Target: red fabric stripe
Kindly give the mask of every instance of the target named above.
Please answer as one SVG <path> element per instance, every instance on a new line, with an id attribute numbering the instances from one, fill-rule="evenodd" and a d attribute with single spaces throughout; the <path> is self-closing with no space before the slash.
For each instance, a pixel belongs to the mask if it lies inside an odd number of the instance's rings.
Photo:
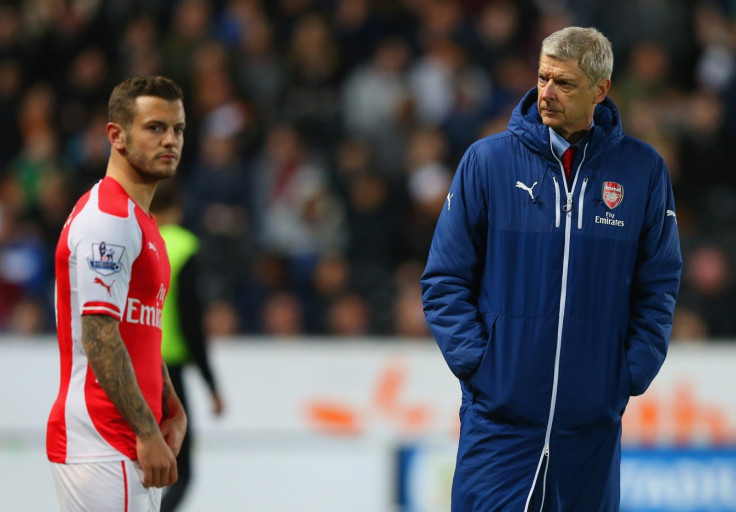
<path id="1" fill-rule="evenodd" d="M 120 312 L 119 308 L 113 304 L 104 302 L 95 301 L 87 302 L 82 306 L 82 310 L 96 309 L 94 308 L 106 309 L 111 310 L 117 313 L 121 313 Z"/>
<path id="2" fill-rule="evenodd" d="M 128 503 L 129 499 L 128 492 L 128 487 L 127 474 L 126 470 L 125 461 L 121 461 L 122 471 L 123 471 L 124 491 L 124 512 L 128 512 Z"/>
<path id="3" fill-rule="evenodd" d="M 118 320 L 122 320 L 122 316 L 105 309 L 86 309 L 82 311 L 82 315 L 104 315 L 109 316 Z"/>
<path id="4" fill-rule="evenodd" d="M 129 199 L 127 193 L 119 183 L 114 178 L 106 177 L 101 180 L 98 192 L 98 207 L 101 211 L 117 217 L 127 218 L 129 213 Z"/>
<path id="5" fill-rule="evenodd" d="M 69 300 L 71 293 L 69 270 L 69 260 L 71 252 L 68 246 L 69 220 L 63 228 L 55 253 L 55 264 L 57 280 L 56 287 L 57 301 L 56 317 L 58 328 L 58 337 L 60 360 L 60 389 L 49 416 L 46 437 L 46 447 L 49 460 L 59 463 L 65 463 L 67 455 L 67 442 L 65 406 L 72 369 L 72 332 L 71 307 Z M 78 202 L 70 215 L 70 219 L 74 218 L 82 210 L 89 200 L 90 192 L 87 192 Z"/>

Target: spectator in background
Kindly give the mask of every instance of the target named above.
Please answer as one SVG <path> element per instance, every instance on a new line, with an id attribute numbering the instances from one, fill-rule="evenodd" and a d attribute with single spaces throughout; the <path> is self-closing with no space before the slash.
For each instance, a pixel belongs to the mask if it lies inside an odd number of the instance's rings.
<path id="1" fill-rule="evenodd" d="M 484 2 L 479 14 L 473 20 L 475 30 L 472 32 L 474 36 L 469 46 L 472 52 L 473 60 L 485 69 L 492 70 L 496 68 L 501 60 L 508 58 L 512 55 L 522 56 L 531 49 L 524 47 L 528 44 L 523 34 L 531 29 L 528 20 L 535 17 L 529 15 L 527 3 L 509 0 L 499 0 L 492 2 Z"/>
<path id="2" fill-rule="evenodd" d="M 198 234 L 203 241 L 202 254 L 206 286 L 202 291 L 208 302 L 217 299 L 233 301 L 246 280 L 252 259 L 253 229 L 251 194 L 252 184 L 244 153 L 244 138 L 250 121 L 245 104 L 236 97 L 224 62 L 207 62 L 206 54 L 216 60 L 224 58 L 221 45 L 210 45 L 199 60 L 203 72 L 211 78 L 196 80 L 196 111 L 200 114 L 198 151 L 191 163 L 186 180 L 185 224 Z"/>
<path id="3" fill-rule="evenodd" d="M 36 225 L 28 218 L 19 217 L 16 212 L 3 208 L 0 212 L 0 329 L 17 332 L 18 325 L 16 321 L 21 309 L 26 309 L 30 303 L 41 310 L 37 317 L 39 324 L 35 329 L 23 328 L 24 332 L 42 331 L 53 326 L 51 311 L 54 304 L 45 301 L 45 292 L 51 270 L 46 265 L 43 240 Z"/>
<path id="4" fill-rule="evenodd" d="M 341 50 L 341 57 L 343 72 L 351 69 L 355 66 L 367 61 L 381 36 L 385 33 L 385 25 L 377 11 L 376 3 L 369 0 L 337 0 L 334 10 L 333 21 L 336 39 Z"/>
<path id="5" fill-rule="evenodd" d="M 277 338 L 302 336 L 306 334 L 306 330 L 304 326 L 304 321 L 303 306 L 301 300 L 294 293 L 287 291 L 278 291 L 266 299 L 261 313 L 262 323 L 261 331 L 264 335 Z"/>
<path id="6" fill-rule="evenodd" d="M 21 95 L 21 87 L 23 79 L 23 74 L 20 66 L 16 61 L 9 59 L 4 60 L 0 59 L 0 177 L 2 174 L 2 170 L 8 163 L 21 143 L 21 135 L 18 130 L 19 108 L 17 100 Z"/>
<path id="7" fill-rule="evenodd" d="M 38 202 L 38 195 L 40 182 L 43 176 L 56 170 L 60 167 L 58 152 L 59 144 L 59 135 L 55 128 L 54 118 L 57 104 L 55 91 L 50 85 L 40 84 L 29 89 L 24 95 L 19 114 L 19 126 L 22 139 L 22 148 L 10 162 L 7 167 L 12 179 L 16 180 L 20 186 L 22 197 L 18 199 L 23 203 L 21 209 L 25 212 L 36 209 Z"/>
<path id="8" fill-rule="evenodd" d="M 165 243 L 171 267 L 171 281 L 162 314 L 162 354 L 169 371 L 171 382 L 184 407 L 189 412 L 188 395 L 184 381 L 184 369 L 192 364 L 196 367 L 209 389 L 213 413 L 218 416 L 223 413 L 224 405 L 209 360 L 207 343 L 203 323 L 205 313 L 198 284 L 202 278 L 198 256 L 200 244 L 196 236 L 181 226 L 182 214 L 177 183 L 171 179 L 159 185 L 151 205 L 151 212 L 156 220 Z M 183 440 L 177 458 L 178 480 L 164 491 L 161 504 L 161 512 L 172 512 L 178 508 L 190 484 L 192 473 L 192 447 L 193 433 L 190 413 L 189 427 Z"/>
<path id="9" fill-rule="evenodd" d="M 162 39 L 161 62 L 163 72 L 182 85 L 187 94 L 192 90 L 192 83 L 197 77 L 193 72 L 193 61 L 192 57 L 200 47 L 209 43 L 211 34 L 211 3 L 205 0 L 182 0 L 174 3 L 173 19 L 170 28 Z"/>
<path id="10" fill-rule="evenodd" d="M 46 208 L 33 199 L 33 181 L 42 167 L 74 198 L 93 185 L 96 170 L 107 159 L 108 145 L 98 128 L 107 104 L 93 99 L 100 83 L 135 74 L 158 74 L 169 70 L 192 95 L 186 130 L 197 143 L 189 145 L 179 166 L 189 200 L 197 189 L 190 180 L 211 158 L 202 154 L 210 144 L 221 145 L 210 137 L 210 118 L 222 110 L 243 110 L 245 124 L 233 137 L 243 183 L 249 188 L 268 133 L 277 125 L 298 126 L 307 152 L 316 156 L 329 189 L 336 183 L 344 209 L 345 256 L 351 261 L 349 280 L 369 305 L 373 333 L 395 334 L 394 309 L 384 307 L 397 293 L 392 276 L 398 265 L 426 256 L 430 230 L 414 231 L 416 207 L 407 191 L 406 155 L 414 132 L 434 106 L 445 114 L 430 118 L 445 138 L 444 165 L 453 170 L 469 140 L 505 129 L 510 111 L 535 78 L 537 50 L 544 36 L 574 22 L 586 26 L 612 26 L 611 42 L 625 51 L 617 60 L 612 98 L 620 105 L 628 131 L 639 133 L 667 159 L 678 202 L 678 221 L 684 241 L 694 248 L 707 236 L 727 234 L 733 222 L 736 187 L 729 170 L 736 131 L 727 121 L 736 111 L 733 23 L 736 12 L 727 2 L 625 1 L 620 5 L 599 1 L 477 0 L 378 0 L 168 0 L 161 2 L 105 2 L 95 1 L 4 2 L 0 9 L 0 180 L 19 179 L 10 161 L 28 163 L 29 148 L 47 153 L 43 160 L 33 157 L 35 169 L 24 167 L 24 192 L 12 200 L 40 235 L 46 268 L 52 266 L 53 246 L 46 233 L 56 225 L 31 212 Z M 226 202 L 226 209 L 246 227 L 236 256 L 207 259 L 206 271 L 215 276 L 225 258 L 238 278 L 206 292 L 215 316 L 229 318 L 223 332 L 260 333 L 257 305 L 274 291 L 261 274 L 262 262 L 274 256 L 270 249 L 255 245 L 252 199 Z M 337 166 L 321 162 L 342 150 L 342 137 L 361 140 L 370 156 L 369 172 L 344 181 Z M 645 100 L 627 81 L 641 81 L 643 71 L 666 81 L 662 90 L 682 108 L 661 108 L 657 98 Z M 427 75 L 439 79 L 411 88 L 409 76 L 429 60 L 443 62 Z M 399 237 L 380 236 L 387 217 L 391 219 L 386 233 L 411 233 L 418 251 L 411 255 Z M 311 298 L 304 285 L 287 277 L 278 287 L 296 292 L 303 304 Z M 189 203 L 184 224 L 204 240 L 208 235 L 199 217 L 192 217 Z M 665 58 L 660 61 L 636 57 L 654 41 Z M 428 206 L 423 221 L 431 226 L 441 209 Z M 52 282 L 46 282 L 41 303 L 53 304 Z M 356 255 L 364 261 L 376 257 L 369 271 L 352 265 Z M 441 41 L 453 51 L 434 51 L 435 41 Z M 306 314 L 309 333 L 318 328 Z M 438 96 L 442 101 L 433 105 L 427 91 Z M 232 221 L 221 224 L 231 237 Z M 345 151 L 365 152 L 350 143 Z"/>
<path id="11" fill-rule="evenodd" d="M 349 262 L 342 254 L 332 253 L 323 255 L 316 264 L 313 272 L 311 300 L 305 301 L 304 307 L 306 315 L 314 318 L 313 327 L 313 332 L 328 332 L 330 328 L 330 311 L 333 305 L 339 298 L 348 294 L 351 288 L 350 278 L 351 274 L 351 267 Z"/>
<path id="12" fill-rule="evenodd" d="M 354 293 L 344 294 L 339 296 L 330 304 L 328 313 L 326 333 L 339 338 L 365 336 L 370 333 L 370 321 L 368 308 L 362 295 Z"/>
<path id="13" fill-rule="evenodd" d="M 395 323 L 393 331 L 397 335 L 408 339 L 419 340 L 425 339 L 431 335 L 421 304 L 421 292 L 420 281 L 424 263 L 420 260 L 404 262 L 397 270 L 394 276 L 396 291 L 393 302 Z"/>
<path id="14" fill-rule="evenodd" d="M 344 205 L 331 189 L 326 166 L 309 150 L 300 134 L 292 124 L 282 124 L 269 129 L 263 149 L 254 163 L 251 195 L 256 225 L 256 235 L 260 250 L 281 255 L 286 258 L 291 285 L 300 290 L 310 282 L 314 266 L 322 254 L 343 251 L 346 242 Z"/>
<path id="15" fill-rule="evenodd" d="M 332 172 L 346 207 L 348 227 L 348 239 L 345 255 L 349 261 L 350 273 L 348 277 L 351 288 L 362 295 L 370 311 L 371 332 L 388 334 L 393 331 L 393 311 L 385 306 L 392 300 L 394 289 L 391 278 L 400 258 L 401 248 L 401 224 L 396 220 L 404 218 L 404 201 L 395 177 L 391 178 L 380 172 L 370 144 L 364 139 L 348 138 L 341 141 L 336 150 L 334 168 Z"/>
<path id="16" fill-rule="evenodd" d="M 70 134 L 80 131 L 89 122 L 89 118 L 95 111 L 96 106 L 104 103 L 110 85 L 107 78 L 109 76 L 108 61 L 106 55 L 100 47 L 95 45 L 90 45 L 74 56 L 73 60 L 58 98 L 58 128 L 62 133 L 62 138 L 66 138 Z"/>
<path id="17" fill-rule="evenodd" d="M 243 25 L 239 27 L 237 40 L 238 44 L 234 51 L 234 74 L 236 85 L 251 102 L 260 120 L 260 124 L 272 124 L 278 121 L 280 103 L 286 91 L 287 73 L 287 64 L 279 53 L 277 43 L 274 39 L 274 31 L 270 20 L 261 9 L 254 9 L 246 20 L 242 20 Z"/>
<path id="18" fill-rule="evenodd" d="M 369 144 L 374 155 L 377 170 L 387 176 L 394 177 L 401 174 L 401 163 L 409 129 L 414 121 L 414 102 L 408 84 L 406 73 L 410 60 L 410 50 L 407 42 L 394 36 L 379 41 L 370 61 L 353 69 L 342 82 L 342 123 L 349 136 L 360 138 Z"/>
<path id="19" fill-rule="evenodd" d="M 736 282 L 734 278 L 733 256 L 720 244 L 712 243 L 703 243 L 690 252 L 685 259 L 683 286 L 680 301 L 685 309 L 698 317 L 703 324 L 706 337 L 710 338 L 723 339 L 729 337 L 732 332 L 736 331 L 736 317 L 733 313 L 736 309 Z"/>
<path id="20" fill-rule="evenodd" d="M 49 313 L 47 307 L 40 301 L 29 296 L 28 295 L 15 304 L 8 321 L 7 330 L 10 334 L 22 336 L 37 336 L 42 335 L 49 324 Z"/>
<path id="21" fill-rule="evenodd" d="M 206 336 L 210 339 L 219 338 L 231 338 L 241 332 L 242 326 L 238 312 L 232 303 L 226 300 L 219 299 L 209 303 L 206 310 L 204 324 Z"/>
<path id="22" fill-rule="evenodd" d="M 406 153 L 406 182 L 410 209 L 406 213 L 402 234 L 403 246 L 403 260 L 421 260 L 426 258 L 439 211 L 441 211 L 453 175 L 446 163 L 448 144 L 444 132 L 431 126 L 416 128 L 412 134 Z"/>
<path id="23" fill-rule="evenodd" d="M 161 68 L 161 51 L 159 47 L 159 35 L 155 21 L 150 15 L 144 14 L 132 18 L 125 28 L 118 50 L 120 57 L 118 73 L 134 75 L 139 74 L 151 74 Z"/>
<path id="24" fill-rule="evenodd" d="M 340 65 L 339 48 L 325 16 L 317 12 L 308 12 L 297 20 L 290 38 L 287 54 L 288 80 L 281 111 L 282 116 L 294 124 L 301 132 L 307 143 L 322 151 L 334 144 L 338 130 L 340 99 L 339 95 Z"/>
<path id="25" fill-rule="evenodd" d="M 85 190 L 91 187 L 99 178 L 99 168 L 103 166 L 108 157 L 109 149 L 109 143 L 105 136 L 104 127 L 107 122 L 106 108 L 97 107 L 95 111 L 90 113 L 88 121 L 80 130 L 70 134 L 64 149 L 64 157 L 69 166 L 74 170 L 69 173 L 74 175 L 73 182 L 75 195 L 79 195 Z"/>
<path id="26" fill-rule="evenodd" d="M 705 319 L 693 309 L 683 304 L 676 307 L 673 320 L 672 335 L 672 340 L 677 342 L 702 343 L 708 338 L 708 329 Z M 682 303 L 686 301 L 679 301 Z"/>

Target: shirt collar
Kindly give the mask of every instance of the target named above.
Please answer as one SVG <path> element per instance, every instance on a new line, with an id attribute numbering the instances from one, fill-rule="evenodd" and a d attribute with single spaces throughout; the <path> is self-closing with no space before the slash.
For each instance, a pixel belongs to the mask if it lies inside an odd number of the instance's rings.
<path id="1" fill-rule="evenodd" d="M 558 134 L 549 126 L 549 131 L 551 143 L 554 152 L 557 157 L 561 158 L 564 153 L 570 145 L 563 137 Z M 592 127 L 595 125 L 592 121 L 590 127 L 587 133 L 574 145 L 578 146 L 582 145 L 586 141 Z"/>

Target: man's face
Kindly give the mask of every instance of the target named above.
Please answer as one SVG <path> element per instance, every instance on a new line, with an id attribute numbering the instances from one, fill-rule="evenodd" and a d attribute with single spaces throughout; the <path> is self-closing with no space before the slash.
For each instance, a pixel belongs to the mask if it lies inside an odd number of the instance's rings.
<path id="1" fill-rule="evenodd" d="M 151 96 L 143 96 L 136 99 L 136 113 L 130 127 L 125 130 L 125 156 L 132 167 L 144 181 L 157 181 L 174 176 L 179 162 L 183 145 L 183 134 L 185 126 L 185 115 L 183 105 L 180 100 L 170 101 L 160 98 Z"/>
<path id="2" fill-rule="evenodd" d="M 592 85 L 575 61 L 565 61 L 552 57 L 541 55 L 538 74 L 538 109 L 544 124 L 554 129 L 557 133 L 570 142 L 574 142 L 582 136 L 591 124 L 595 107 L 599 103 L 604 99 L 610 86 L 610 80 L 602 79 L 596 84 Z"/>

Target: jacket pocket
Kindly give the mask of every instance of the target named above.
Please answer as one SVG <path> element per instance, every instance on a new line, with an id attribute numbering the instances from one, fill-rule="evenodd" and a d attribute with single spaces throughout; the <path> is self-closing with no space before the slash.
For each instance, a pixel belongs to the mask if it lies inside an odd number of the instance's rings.
<path id="1" fill-rule="evenodd" d="M 555 416 L 555 426 L 562 429 L 577 430 L 595 428 L 608 428 L 618 424 L 628 402 L 630 389 L 629 373 L 624 344 L 624 334 L 618 326 L 607 325 L 599 322 L 587 322 L 577 321 L 575 335 L 569 336 L 563 341 L 563 349 Z"/>
<path id="2" fill-rule="evenodd" d="M 468 381 L 468 387 L 472 394 L 474 410 L 481 415 L 501 423 L 518 423 L 532 425 L 544 424 L 548 415 L 553 376 L 554 356 L 554 344 L 546 341 L 554 338 L 556 319 L 552 317 L 524 316 L 510 316 L 499 314 L 493 317 L 493 328 L 489 330 L 489 338 L 485 353 L 477 370 Z"/>
<path id="3" fill-rule="evenodd" d="M 488 366 L 489 362 L 492 357 L 493 348 L 492 347 L 495 337 L 496 324 L 500 314 L 498 313 L 493 313 L 487 318 L 486 327 L 488 334 L 487 336 L 485 349 L 482 356 L 479 364 L 475 371 L 467 380 L 472 389 L 472 382 L 477 374 L 482 371 L 483 368 Z"/>

